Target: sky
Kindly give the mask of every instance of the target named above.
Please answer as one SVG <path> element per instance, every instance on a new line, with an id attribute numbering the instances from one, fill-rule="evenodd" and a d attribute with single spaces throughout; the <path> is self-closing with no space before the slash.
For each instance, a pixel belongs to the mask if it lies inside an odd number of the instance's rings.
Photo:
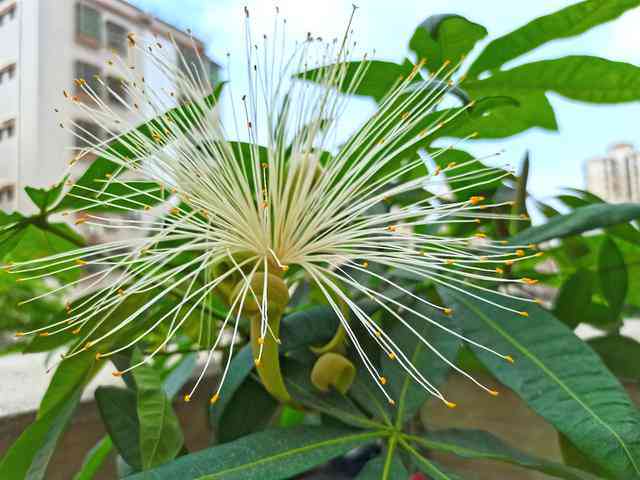
<path id="1" fill-rule="evenodd" d="M 463 148 L 479 156 L 503 150 L 505 162 L 516 166 L 528 148 L 531 156 L 530 192 L 541 201 L 562 192 L 562 187 L 584 188 L 583 164 L 586 159 L 603 154 L 611 144 L 622 142 L 633 143 L 640 148 L 640 102 L 622 104 L 596 105 L 572 101 L 553 93 L 547 93 L 555 110 L 559 128 L 558 132 L 533 129 L 508 139 L 468 142 Z M 287 19 L 290 38 L 304 39 L 308 31 L 328 39 L 342 35 L 352 9 L 351 0 L 251 0 L 244 2 L 237 0 L 129 0 L 135 5 L 166 21 L 184 29 L 189 28 L 206 43 L 208 56 L 226 66 L 226 53 L 231 53 L 231 65 L 223 70 L 222 77 L 242 85 L 244 78 L 244 5 L 248 5 L 252 20 L 252 31 L 259 34 L 272 31 L 275 5 Z M 527 1 L 499 0 L 360 0 L 354 23 L 355 36 L 363 51 L 376 51 L 375 58 L 399 62 L 409 55 L 408 43 L 416 27 L 428 16 L 445 13 L 456 13 L 485 26 L 490 33 L 470 54 L 471 60 L 492 39 L 510 32 L 536 17 L 553 12 L 576 2 L 563 0 Z M 635 8 L 613 21 L 597 27 L 580 36 L 551 42 L 505 65 L 505 69 L 536 60 L 556 58 L 571 54 L 592 55 L 640 65 L 640 8 Z M 366 100 L 355 100 L 350 111 L 355 124 L 373 110 L 373 104 Z"/>

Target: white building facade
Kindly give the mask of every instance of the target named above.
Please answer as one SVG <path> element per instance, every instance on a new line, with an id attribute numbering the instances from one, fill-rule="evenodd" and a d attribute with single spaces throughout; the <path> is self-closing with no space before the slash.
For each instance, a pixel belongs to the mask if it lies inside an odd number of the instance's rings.
<path id="1" fill-rule="evenodd" d="M 186 33 L 152 17 L 122 0 L 0 0 L 0 210 L 31 212 L 35 209 L 23 191 L 24 186 L 48 187 L 60 180 L 74 154 L 70 147 L 83 147 L 73 134 L 58 127 L 61 118 L 54 110 L 64 103 L 63 90 L 78 94 L 73 79 L 83 78 L 90 82 L 94 75 L 98 75 L 116 92 L 121 81 L 114 66 L 107 64 L 114 52 L 126 58 L 134 53 L 127 48 L 128 36 L 131 32 L 137 39 L 147 39 L 162 43 L 169 54 L 179 56 L 170 37 L 186 59 L 195 58 L 194 46 L 203 56 L 209 77 L 214 81 L 218 67 L 204 56 L 204 44 Z M 152 87 L 172 87 L 165 85 L 156 85 L 160 80 L 152 65 L 142 57 L 133 60 Z M 102 138 L 104 132 L 79 110 L 73 114 L 73 120 L 89 131 Z M 103 100 L 113 106 L 114 110 L 123 108 L 104 91 Z M 85 161 L 78 169 L 83 170 L 88 165 Z"/>
<path id="2" fill-rule="evenodd" d="M 585 163 L 585 175 L 588 190 L 609 202 L 615 203 L 628 202 L 640 202 L 640 152 L 630 144 L 620 143 L 610 147 L 605 156 L 592 158 Z"/>

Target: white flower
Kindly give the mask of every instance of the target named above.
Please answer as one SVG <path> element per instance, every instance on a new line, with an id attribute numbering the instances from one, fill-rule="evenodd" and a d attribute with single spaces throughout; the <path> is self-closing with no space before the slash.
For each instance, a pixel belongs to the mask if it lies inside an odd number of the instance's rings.
<path id="1" fill-rule="evenodd" d="M 240 278 L 239 288 L 230 294 L 228 314 L 217 324 L 219 333 L 209 353 L 207 365 L 226 331 L 236 339 L 239 319 L 247 301 L 256 303 L 260 318 L 260 358 L 265 337 L 278 341 L 268 323 L 268 272 L 282 278 L 290 288 L 304 276 L 325 294 L 362 361 L 390 402 L 383 377 L 363 349 L 349 322 L 359 322 L 389 357 L 398 361 L 413 379 L 449 406 L 454 406 L 424 376 L 390 338 L 340 287 L 370 298 L 396 320 L 411 329 L 398 307 L 476 346 L 511 361 L 509 357 L 477 343 L 410 307 L 358 282 L 352 273 L 369 274 L 385 288 L 392 286 L 404 291 L 405 297 L 450 314 L 448 307 L 431 303 L 371 269 L 375 264 L 435 282 L 482 299 L 485 289 L 476 280 L 524 283 L 528 280 L 502 280 L 499 265 L 527 258 L 525 251 L 485 238 L 450 238 L 416 232 L 414 226 L 469 222 L 499 216 L 480 197 L 453 203 L 433 198 L 381 211 L 372 208 L 399 195 L 443 184 L 444 171 L 451 186 L 462 180 L 467 188 L 487 184 L 509 174 L 483 168 L 466 171 L 462 163 L 424 173 L 425 163 L 419 156 L 398 163 L 400 155 L 462 113 L 433 115 L 453 82 L 448 82 L 454 70 L 443 66 L 437 80 L 418 82 L 420 64 L 387 93 L 375 115 L 343 145 L 336 145 L 336 135 L 342 132 L 340 122 L 348 97 L 338 92 L 353 92 L 364 78 L 368 63 L 349 64 L 352 45 L 349 32 L 342 40 L 327 43 L 309 39 L 296 45 L 289 56 L 282 47 L 283 33 L 277 29 L 274 36 L 255 45 L 248 36 L 248 91 L 238 95 L 232 82 L 228 88 L 234 121 L 232 125 L 218 123 L 210 85 L 196 64 L 175 65 L 157 43 L 143 44 L 132 39 L 130 48 L 156 68 L 176 90 L 152 89 L 134 66 L 118 58 L 127 94 L 120 103 L 143 124 L 157 118 L 144 133 L 101 100 L 86 81 L 77 82 L 91 100 L 81 108 L 126 149 L 114 149 L 82 129 L 79 134 L 93 145 L 76 158 L 93 152 L 158 185 L 154 190 L 142 190 L 115 174 L 105 179 L 104 188 L 119 184 L 130 193 L 118 196 L 83 186 L 72 190 L 72 194 L 85 191 L 90 203 L 78 222 L 110 229 L 148 232 L 148 236 L 137 236 L 13 265 L 10 270 L 31 279 L 84 265 L 100 267 L 93 273 L 54 290 L 94 292 L 69 307 L 69 318 L 29 333 L 52 334 L 72 331 L 83 338 L 65 357 L 71 357 L 100 343 L 139 318 L 150 308 L 170 295 L 179 297 L 174 306 L 131 340 L 97 356 L 102 359 L 131 347 L 164 324 L 167 336 L 143 361 L 165 348 L 183 324 L 232 278 Z M 162 201 L 166 191 L 178 200 L 161 219 L 119 220 L 93 212 L 100 206 L 130 198 L 126 211 L 148 210 L 143 198 L 152 203 Z M 129 297 L 151 291 L 147 301 L 111 330 L 95 335 L 104 317 Z M 454 368 L 492 394 L 497 394 L 458 368 L 415 331 L 423 343 Z M 314 70 L 314 82 L 288 80 L 292 72 Z M 167 114 L 180 94 L 190 102 L 182 113 Z M 265 283 L 256 296 L 255 278 Z M 344 315 L 341 304 L 349 307 L 351 319 Z M 82 127 L 66 120 L 64 128 Z M 243 144 L 229 138 L 248 139 Z"/>

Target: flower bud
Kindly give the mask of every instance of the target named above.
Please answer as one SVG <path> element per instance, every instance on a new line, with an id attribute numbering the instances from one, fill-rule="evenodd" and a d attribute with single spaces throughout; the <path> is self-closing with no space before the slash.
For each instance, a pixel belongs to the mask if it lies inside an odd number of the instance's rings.
<path id="1" fill-rule="evenodd" d="M 332 387 L 344 395 L 350 388 L 355 378 L 356 373 L 356 369 L 352 362 L 340 354 L 329 352 L 319 357 L 312 370 L 310 378 L 313 385 L 321 391 L 328 392 Z"/>

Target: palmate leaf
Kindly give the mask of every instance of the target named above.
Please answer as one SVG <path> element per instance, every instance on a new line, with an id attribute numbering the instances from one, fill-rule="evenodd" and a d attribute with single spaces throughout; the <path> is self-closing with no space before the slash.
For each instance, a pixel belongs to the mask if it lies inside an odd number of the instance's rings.
<path id="1" fill-rule="evenodd" d="M 513 365 L 485 351 L 474 350 L 479 359 L 497 379 L 520 395 L 531 408 L 565 434 L 576 447 L 615 478 L 626 479 L 640 477 L 640 415 L 617 380 L 605 367 L 598 356 L 570 330 L 542 308 L 492 295 L 487 295 L 491 300 L 519 311 L 526 310 L 530 316 L 526 318 L 442 287 L 441 293 L 454 310 L 454 319 L 459 321 L 466 336 L 502 352 L 512 355 L 515 360 Z"/>
<path id="2" fill-rule="evenodd" d="M 594 480 L 598 478 L 588 473 L 559 463 L 537 458 L 512 447 L 491 433 L 480 430 L 449 429 L 429 432 L 423 436 L 410 436 L 409 439 L 416 444 L 428 449 L 450 453 L 466 459 L 483 459 L 499 461 L 538 471 L 559 478 L 570 480 Z"/>
<path id="3" fill-rule="evenodd" d="M 238 440 L 181 457 L 171 463 L 127 477 L 128 480 L 159 480 L 172 479 L 189 480 L 193 479 L 210 480 L 244 480 L 254 478 L 265 480 L 275 480 L 286 479 L 340 455 L 358 446 L 384 436 L 385 431 L 367 431 L 321 427 L 304 426 L 294 428 L 274 429 L 252 434 Z"/>
<path id="4" fill-rule="evenodd" d="M 488 70 L 494 71 L 500 68 L 503 64 L 524 54 L 552 40 L 579 35 L 593 27 L 616 18 L 626 11 L 640 5 L 639 0 L 587 0 L 570 6 L 551 14 L 540 17 L 505 35 L 490 42 L 473 63 L 468 71 L 468 75 L 476 77 L 481 73 Z"/>
<path id="5" fill-rule="evenodd" d="M 552 217 L 547 223 L 527 229 L 510 239 L 511 244 L 523 244 L 538 243 L 556 238 L 561 238 L 579 234 L 595 229 L 608 227 L 640 218 L 640 204 L 634 203 L 623 203 L 621 204 L 596 204 L 579 208 L 568 214 Z"/>

